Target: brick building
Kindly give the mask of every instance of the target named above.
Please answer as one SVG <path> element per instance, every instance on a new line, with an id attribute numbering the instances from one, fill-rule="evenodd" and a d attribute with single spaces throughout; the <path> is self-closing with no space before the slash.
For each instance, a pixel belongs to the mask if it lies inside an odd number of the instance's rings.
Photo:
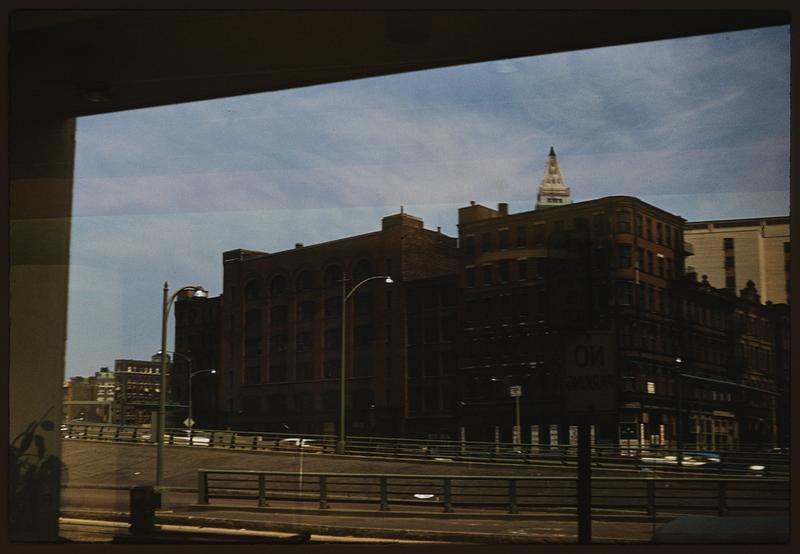
<path id="1" fill-rule="evenodd" d="M 96 387 L 93 379 L 90 377 L 75 376 L 65 381 L 62 389 L 64 402 L 62 413 L 63 421 L 103 421 L 95 417 L 94 408 L 90 403 L 96 399 Z"/>
<path id="2" fill-rule="evenodd" d="M 496 210 L 473 203 L 459 210 L 459 238 L 463 253 L 461 275 L 463 310 L 462 358 L 461 369 L 462 423 L 470 440 L 493 440 L 499 430 L 501 440 L 511 441 L 514 403 L 507 390 L 510 385 L 522 386 L 521 406 L 523 429 L 532 425 L 544 442 L 566 440 L 568 421 L 561 402 L 561 361 L 564 341 L 577 334 L 602 330 L 614 332 L 619 371 L 649 357 L 658 371 L 666 371 L 673 359 L 627 345 L 627 335 L 648 333 L 667 317 L 668 282 L 683 271 L 684 257 L 682 219 L 632 197 L 611 197 L 509 215 L 507 205 L 501 203 Z M 598 423 L 599 437 L 614 437 L 618 417 Z M 549 437 L 553 424 L 558 426 L 559 437 Z"/>
<path id="3" fill-rule="evenodd" d="M 115 384 L 115 379 L 113 371 L 109 371 L 108 367 L 101 367 L 99 371 L 95 373 L 94 377 L 96 388 L 95 400 L 102 402 L 106 402 L 113 404 L 114 400 Z"/>
<path id="4" fill-rule="evenodd" d="M 142 425 L 151 424 L 151 414 L 158 409 L 160 397 L 160 387 L 161 363 L 156 355 L 150 360 L 119 359 L 115 360 L 113 373 L 115 381 L 114 396 L 114 422 L 123 425 Z M 170 416 L 168 411 L 167 427 L 176 426 L 176 418 Z M 168 364 L 169 372 L 172 364 Z"/>
<path id="5" fill-rule="evenodd" d="M 217 391 L 219 374 L 210 371 L 220 369 L 220 343 L 219 338 L 222 297 L 207 298 L 179 297 L 175 303 L 175 354 L 173 358 L 173 370 L 170 376 L 170 386 L 174 401 L 188 406 L 190 388 L 193 404 L 192 417 L 197 428 L 219 428 L 225 421 L 225 417 L 220 411 Z"/>
<path id="6" fill-rule="evenodd" d="M 455 275 L 458 266 L 456 240 L 437 231 L 426 230 L 421 219 L 402 212 L 384 218 L 380 231 L 310 246 L 296 245 L 295 249 L 271 254 L 241 249 L 225 252 L 223 294 L 220 300 L 218 398 L 220 409 L 228 414 L 225 426 L 302 433 L 336 433 L 338 426 L 341 354 L 342 277 L 347 279 L 347 293 L 364 279 L 378 275 L 392 276 L 393 285 L 378 279 L 362 284 L 344 306 L 347 311 L 347 434 L 404 434 L 409 412 L 408 375 L 419 370 L 409 366 L 406 312 L 407 291 L 418 287 L 428 279 Z M 176 337 L 185 332 L 179 326 Z"/>
<path id="7" fill-rule="evenodd" d="M 458 276 L 455 272 L 446 275 L 408 282 L 405 295 L 405 315 L 407 323 L 406 340 L 408 405 L 406 419 L 406 436 L 436 439 L 454 439 L 453 423 L 459 409 L 458 386 L 459 361 L 458 338 L 460 334 L 458 318 L 458 305 L 459 297 Z"/>
<path id="8" fill-rule="evenodd" d="M 114 384 L 114 375 L 104 366 L 92 376 L 87 377 L 77 376 L 65 381 L 63 389 L 63 421 L 109 422 L 113 420 Z"/>

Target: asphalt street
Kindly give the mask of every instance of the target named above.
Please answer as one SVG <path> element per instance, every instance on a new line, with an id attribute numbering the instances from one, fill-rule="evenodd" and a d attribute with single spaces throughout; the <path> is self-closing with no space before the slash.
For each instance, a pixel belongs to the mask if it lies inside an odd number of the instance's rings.
<path id="1" fill-rule="evenodd" d="M 230 501 L 218 500 L 210 506 L 197 506 L 195 493 L 171 491 L 169 510 L 155 512 L 157 523 L 219 529 L 243 529 L 262 532 L 293 533 L 308 531 L 314 536 L 326 536 L 457 542 L 502 543 L 534 542 L 539 543 L 574 543 L 577 539 L 577 524 L 573 517 L 550 514 L 532 514 L 520 515 L 452 513 L 393 510 L 386 513 L 376 512 L 374 507 L 323 510 L 283 503 L 265 508 Z M 129 516 L 129 491 L 124 489 L 67 488 L 62 491 L 62 514 L 72 520 L 116 520 L 127 523 Z M 654 532 L 665 521 L 661 519 L 652 522 L 634 521 L 621 516 L 617 518 L 607 516 L 593 522 L 593 542 L 610 543 L 649 542 Z"/>
<path id="2" fill-rule="evenodd" d="M 165 484 L 169 489 L 169 509 L 155 513 L 157 524 L 184 529 L 171 532 L 186 539 L 188 530 L 218 530 L 242 530 L 255 533 L 278 533 L 269 540 L 292 540 L 292 534 L 307 533 L 312 541 L 324 537 L 337 537 L 341 540 L 435 541 L 483 543 L 541 543 L 568 544 L 577 542 L 577 522 L 574 513 L 523 513 L 512 515 L 505 512 L 458 509 L 453 513 L 443 513 L 441 504 L 407 506 L 393 505 L 388 512 L 380 512 L 374 504 L 331 503 L 330 509 L 320 510 L 317 502 L 270 500 L 269 506 L 259 508 L 255 500 L 212 499 L 210 505 L 197 505 L 197 469 L 218 469 L 375 474 L 411 474 L 496 475 L 574 475 L 574 468 L 555 468 L 403 461 L 288 453 L 172 446 L 165 449 Z M 96 536 L 100 541 L 126 534 L 130 513 L 130 488 L 137 485 L 152 485 L 154 481 L 156 448 L 152 445 L 117 444 L 105 442 L 66 440 L 63 444 L 64 475 L 61 504 L 65 536 Z M 649 543 L 655 532 L 672 518 L 660 512 L 658 518 L 615 512 L 594 510 L 592 525 L 593 543 Z"/>

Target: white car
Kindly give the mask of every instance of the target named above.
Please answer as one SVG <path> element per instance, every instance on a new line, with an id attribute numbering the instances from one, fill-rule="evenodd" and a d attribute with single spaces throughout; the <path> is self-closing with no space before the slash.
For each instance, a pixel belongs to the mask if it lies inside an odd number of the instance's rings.
<path id="1" fill-rule="evenodd" d="M 172 440 L 174 444 L 189 444 L 191 439 L 191 444 L 196 445 L 208 445 L 210 438 L 204 435 L 196 433 L 192 436 L 189 431 L 180 431 L 172 434 Z M 169 441 L 169 435 L 165 435 L 165 440 Z"/>
<path id="2" fill-rule="evenodd" d="M 288 438 L 278 440 L 276 448 L 280 450 L 302 450 L 309 453 L 321 453 L 324 449 L 323 445 L 319 443 L 319 441 L 311 439 Z"/>
<path id="3" fill-rule="evenodd" d="M 183 432 L 169 433 L 164 433 L 164 444 L 170 444 L 170 438 L 171 440 L 172 444 L 180 444 L 189 445 L 190 437 L 189 431 L 181 431 Z M 208 445 L 210 441 L 209 437 L 200 434 L 196 434 L 191 437 L 191 445 Z M 152 436 L 149 432 L 148 434 L 139 435 L 139 439 L 143 441 L 150 441 Z"/>

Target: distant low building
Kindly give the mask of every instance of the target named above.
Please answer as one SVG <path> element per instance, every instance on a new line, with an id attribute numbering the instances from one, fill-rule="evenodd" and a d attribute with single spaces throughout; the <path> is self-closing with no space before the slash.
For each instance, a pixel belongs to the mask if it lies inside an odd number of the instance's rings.
<path id="1" fill-rule="evenodd" d="M 95 400 L 96 392 L 96 388 L 92 378 L 77 376 L 71 378 L 64 383 L 63 390 L 63 398 L 65 402 L 63 408 L 63 421 L 67 422 L 74 421 L 103 421 L 94 417 L 94 411 L 91 402 Z"/>
<path id="2" fill-rule="evenodd" d="M 113 403 L 115 390 L 115 381 L 114 372 L 109 370 L 107 367 L 102 367 L 94 376 L 94 380 L 96 389 L 95 396 L 95 400 L 103 402 L 109 402 Z"/>
<path id="3" fill-rule="evenodd" d="M 160 395 L 160 377 L 161 363 L 156 355 L 152 360 L 119 359 L 114 362 L 114 422 L 124 425 L 140 425 L 151 424 L 151 414 L 158 410 Z M 175 425 L 175 421 L 168 421 L 167 425 Z M 167 364 L 169 372 L 171 364 Z"/>
<path id="4" fill-rule="evenodd" d="M 113 375 L 107 368 L 103 368 L 93 376 L 85 377 L 80 376 L 72 377 L 64 383 L 63 422 L 85 422 L 106 423 L 112 421 L 111 414 L 113 403 L 114 382 Z"/>

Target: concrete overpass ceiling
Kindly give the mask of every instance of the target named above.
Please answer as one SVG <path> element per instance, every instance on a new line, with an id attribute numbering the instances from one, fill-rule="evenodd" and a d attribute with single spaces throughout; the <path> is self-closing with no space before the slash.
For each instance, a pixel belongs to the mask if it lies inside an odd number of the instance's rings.
<path id="1" fill-rule="evenodd" d="M 51 107 L 57 115 L 77 116 L 247 94 L 459 64 L 730 31 L 789 23 L 788 11 L 611 11 L 478 10 L 431 11 L 132 11 L 94 12 L 24 11 L 11 14 L 10 27 L 12 102 Z"/>

